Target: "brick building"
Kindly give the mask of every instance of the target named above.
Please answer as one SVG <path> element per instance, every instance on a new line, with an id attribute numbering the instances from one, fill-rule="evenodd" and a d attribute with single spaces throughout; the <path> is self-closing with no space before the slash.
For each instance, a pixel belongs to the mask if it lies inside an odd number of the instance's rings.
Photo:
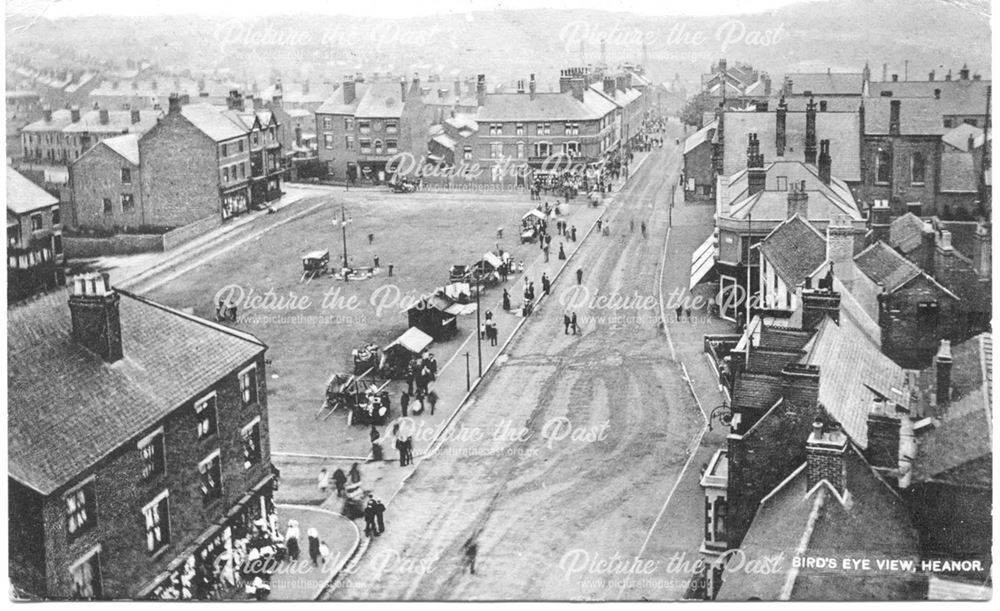
<path id="1" fill-rule="evenodd" d="M 264 346 L 256 338 L 111 288 L 105 274 L 72 278 L 67 313 L 65 292 L 54 293 L 9 312 L 9 496 L 10 578 L 19 597 L 107 599 L 202 596 L 219 585 L 213 562 L 222 552 L 231 552 L 261 517 L 269 522 L 275 474 L 270 463 Z"/>
<path id="2" fill-rule="evenodd" d="M 684 158 L 683 181 L 685 202 L 709 202 L 714 200 L 715 194 L 716 176 L 713 165 L 713 151 L 718 125 L 718 121 L 712 121 L 691 135 L 686 138 L 683 154 Z"/>
<path id="3" fill-rule="evenodd" d="M 359 82 L 352 76 L 345 79 L 341 86 L 341 93 L 332 97 L 316 110 L 316 128 L 319 160 L 327 166 L 329 174 L 333 179 L 376 184 L 386 181 L 391 170 L 387 164 L 401 154 L 411 157 L 416 163 L 422 160 L 427 150 L 430 121 L 423 103 L 419 78 L 415 77 L 412 82 Z"/>
<path id="4" fill-rule="evenodd" d="M 73 192 L 74 222 L 83 228 L 114 229 L 139 226 L 167 228 L 178 227 L 215 215 L 224 220 L 246 212 L 251 207 L 262 207 L 281 196 L 282 149 L 276 115 L 268 110 L 253 110 L 237 92 L 231 92 L 228 107 L 184 103 L 180 96 L 171 96 L 169 110 L 149 132 L 134 141 L 127 137 L 116 138 L 111 143 L 91 149 L 71 166 L 70 176 Z"/>
<path id="5" fill-rule="evenodd" d="M 62 239 L 63 219 L 58 199 L 8 166 L 6 172 L 7 192 L 7 254 L 8 300 L 13 301 L 25 297 L 39 288 L 61 284 L 63 276 L 62 264 L 64 259 Z"/>
<path id="6" fill-rule="evenodd" d="M 64 165 L 69 165 L 89 149 L 103 139 L 126 134 L 142 135 L 154 127 L 163 112 L 150 110 L 121 111 L 104 108 L 82 113 L 78 107 L 60 110 L 43 109 L 43 118 L 24 127 L 21 134 L 24 161 Z"/>
<path id="7" fill-rule="evenodd" d="M 35 122 L 42 118 L 42 105 L 40 96 L 37 92 L 25 90 L 7 90 L 5 95 L 6 101 L 6 157 L 15 159 L 21 157 L 24 151 L 21 142 L 21 130 L 27 125 Z"/>

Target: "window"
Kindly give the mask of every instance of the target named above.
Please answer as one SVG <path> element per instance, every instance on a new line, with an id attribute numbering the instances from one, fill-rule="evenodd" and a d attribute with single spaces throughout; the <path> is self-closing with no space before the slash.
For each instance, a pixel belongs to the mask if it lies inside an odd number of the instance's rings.
<path id="1" fill-rule="evenodd" d="M 108 215 L 113 214 L 112 201 L 110 198 L 103 198 L 103 210 L 104 214 Z"/>
<path id="2" fill-rule="evenodd" d="M 322 122 L 323 129 L 328 130 L 332 129 L 332 118 L 330 117 L 323 117 Z"/>
<path id="3" fill-rule="evenodd" d="M 580 153 L 580 146 L 578 142 L 569 142 L 565 144 L 566 153 L 571 156 L 578 156 Z"/>
<path id="4" fill-rule="evenodd" d="M 776 176 L 777 191 L 787 191 L 788 187 L 787 180 L 787 176 Z"/>
<path id="5" fill-rule="evenodd" d="M 551 124 L 549 123 L 545 123 L 543 128 L 543 132 L 545 135 L 549 135 L 550 133 L 551 128 Z"/>
<path id="6" fill-rule="evenodd" d="M 358 121 L 358 127 L 361 134 L 367 134 L 371 131 L 371 126 L 370 121 Z"/>
<path id="7" fill-rule="evenodd" d="M 227 167 L 223 168 L 223 182 L 227 184 L 229 183 L 229 169 L 230 168 Z"/>
<path id="8" fill-rule="evenodd" d="M 142 511 L 145 522 L 145 526 L 147 541 L 147 552 L 154 554 L 165 548 L 170 543 L 169 512 L 169 490 L 164 490 L 154 500 L 144 507 Z"/>
<path id="9" fill-rule="evenodd" d="M 43 229 L 43 218 L 41 213 L 36 213 L 31 215 L 30 219 L 32 231 L 39 231 Z"/>
<path id="10" fill-rule="evenodd" d="M 53 238 L 53 251 L 57 256 L 63 254 L 63 250 L 62 235 L 54 235 Z"/>
<path id="11" fill-rule="evenodd" d="M 355 149 L 355 145 L 354 135 L 346 135 L 345 138 L 345 149 L 350 151 Z M 327 148 L 332 148 L 332 135 L 329 147 Z"/>
<path id="12" fill-rule="evenodd" d="M 565 135 L 579 135 L 579 124 L 575 123 L 565 123 Z"/>
<path id="13" fill-rule="evenodd" d="M 244 465 L 245 469 L 249 469 L 255 464 L 261 461 L 260 432 L 260 418 L 256 417 L 250 424 L 243 428 L 242 433 L 242 438 L 244 457 Z"/>
<path id="14" fill-rule="evenodd" d="M 255 148 L 256 147 L 258 146 L 260 141 L 259 134 L 259 133 L 254 132 L 251 137 L 252 139 L 252 144 Z"/>
<path id="15" fill-rule="evenodd" d="M 96 516 L 94 480 L 90 479 L 69 493 L 65 498 L 66 503 L 67 529 L 70 537 L 75 537 L 96 524 Z"/>
<path id="16" fill-rule="evenodd" d="M 203 503 L 206 505 L 221 497 L 222 493 L 221 480 L 221 468 L 220 451 L 216 450 L 199 464 L 200 481 Z"/>
<path id="17" fill-rule="evenodd" d="M 137 446 L 142 458 L 142 481 L 146 482 L 151 480 L 165 472 L 164 434 L 162 427 L 139 442 Z"/>
<path id="18" fill-rule="evenodd" d="M 489 132 L 490 136 L 498 136 L 502 135 L 503 125 L 494 123 L 495 124 L 490 124 L 489 128 Z"/>
<path id="19" fill-rule="evenodd" d="M 394 134 L 398 132 L 398 122 L 394 120 L 390 120 L 386 122 L 386 132 L 390 134 Z"/>
<path id="20" fill-rule="evenodd" d="M 197 434 L 199 439 L 203 439 L 214 435 L 217 431 L 217 417 L 216 396 L 213 392 L 212 394 L 195 403 L 194 408 L 197 421 Z"/>
<path id="21" fill-rule="evenodd" d="M 121 168 L 121 180 L 122 184 L 127 185 L 131 185 L 131 172 L 130 168 Z"/>
<path id="22" fill-rule="evenodd" d="M 537 122 L 536 127 L 536 135 L 543 135 L 544 133 L 544 128 L 543 124 Z"/>
<path id="23" fill-rule="evenodd" d="M 242 139 L 238 141 L 238 151 L 239 153 L 243 153 L 245 149 L 244 146 L 244 142 Z"/>
<path id="24" fill-rule="evenodd" d="M 390 138 L 386 140 L 386 152 L 389 154 L 394 154 L 398 152 L 398 141 L 394 138 Z"/>
<path id="25" fill-rule="evenodd" d="M 334 149 L 334 138 L 332 133 L 324 133 L 324 149 Z"/>
<path id="26" fill-rule="evenodd" d="M 101 599 L 100 548 L 99 544 L 73 564 L 69 569 L 72 582 L 72 588 L 71 599 Z"/>
<path id="27" fill-rule="evenodd" d="M 252 366 L 240 373 L 239 378 L 242 402 L 245 407 L 257 401 L 257 383 L 256 370 L 255 366 Z"/>
<path id="28" fill-rule="evenodd" d="M 881 149 L 877 152 L 876 163 L 876 182 L 882 183 L 886 183 L 890 182 L 891 176 L 891 155 L 889 151 Z"/>
<path id="29" fill-rule="evenodd" d="M 377 139 L 375 140 L 374 141 L 374 153 L 377 154 L 382 154 L 383 152 L 383 144 L 382 140 L 378 139 Z"/>
<path id="30" fill-rule="evenodd" d="M 359 142 L 360 149 L 362 154 L 371 154 L 371 140 L 367 138 L 361 138 Z"/>
<path id="31" fill-rule="evenodd" d="M 943 119 L 943 126 L 946 128 L 953 128 L 954 126 L 954 122 L 952 118 L 948 117 L 947 117 Z"/>
<path id="32" fill-rule="evenodd" d="M 516 145 L 516 154 L 518 159 L 523 159 L 525 155 L 525 144 L 522 142 L 518 142 Z"/>
<path id="33" fill-rule="evenodd" d="M 238 165 L 239 177 L 240 179 L 244 179 L 246 175 L 246 168 L 245 164 L 240 164 Z"/>
<path id="34" fill-rule="evenodd" d="M 470 146 L 465 146 L 463 150 L 463 156 L 464 160 L 471 160 L 472 158 L 472 147 Z"/>
<path id="35" fill-rule="evenodd" d="M 502 143 L 498 142 L 491 142 L 490 145 L 490 157 L 495 159 L 497 158 L 501 158 L 503 154 L 503 147 Z"/>
<path id="36" fill-rule="evenodd" d="M 964 123 L 975 127 L 978 126 L 978 120 L 974 118 L 967 118 L 963 120 L 963 124 Z"/>
<path id="37" fill-rule="evenodd" d="M 516 123 L 515 126 L 515 135 L 519 136 L 523 136 L 524 134 L 524 124 L 522 123 Z"/>
<path id="38" fill-rule="evenodd" d="M 551 155 L 551 143 L 536 143 L 534 146 L 534 151 L 535 157 L 547 157 Z"/>
<path id="39" fill-rule="evenodd" d="M 59 206 L 56 206 L 51 209 L 52 224 L 57 225 L 61 224 L 61 210 Z"/>
<path id="40" fill-rule="evenodd" d="M 123 212 L 130 212 L 134 210 L 134 196 L 131 194 L 121 194 L 121 204 Z"/>
<path id="41" fill-rule="evenodd" d="M 937 301 L 925 301 L 918 304 L 917 312 L 918 316 L 918 321 L 920 325 L 925 326 L 936 327 L 938 323 L 939 313 L 939 305 Z"/>
<path id="42" fill-rule="evenodd" d="M 911 184 L 923 184 L 925 181 L 925 162 L 922 153 L 918 152 L 914 152 L 911 157 Z"/>
<path id="43" fill-rule="evenodd" d="M 228 156 L 228 144 L 222 144 L 221 147 L 221 156 L 224 157 Z"/>
<path id="44" fill-rule="evenodd" d="M 352 118 L 345 118 L 344 124 L 345 126 L 345 130 L 348 131 L 353 131 L 354 129 L 354 119 Z"/>

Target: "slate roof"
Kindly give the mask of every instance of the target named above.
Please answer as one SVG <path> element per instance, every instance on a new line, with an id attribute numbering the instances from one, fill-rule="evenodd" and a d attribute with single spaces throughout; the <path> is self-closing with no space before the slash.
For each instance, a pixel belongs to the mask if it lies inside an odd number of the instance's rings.
<path id="1" fill-rule="evenodd" d="M 808 221 L 827 221 L 838 216 L 847 216 L 854 220 L 860 220 L 862 216 L 850 188 L 834 174 L 828 186 L 819 179 L 817 171 L 813 166 L 797 161 L 780 161 L 765 164 L 765 190 L 748 197 L 748 173 L 745 169 L 729 177 L 729 184 L 721 187 L 720 196 L 724 205 L 729 204 L 724 216 L 735 219 L 745 219 L 750 214 L 754 220 L 784 221 L 787 217 L 787 191 L 781 188 L 778 179 L 784 178 L 786 184 L 806 182 L 805 189 L 808 196 Z"/>
<path id="2" fill-rule="evenodd" d="M 239 137 L 247 133 L 247 128 L 239 118 L 237 113 L 224 107 L 205 104 L 190 104 L 182 106 L 180 113 L 197 128 L 214 141 L 219 142 Z"/>
<path id="3" fill-rule="evenodd" d="M 6 168 L 6 189 L 7 199 L 6 204 L 8 212 L 17 215 L 23 215 L 44 208 L 50 207 L 59 203 L 58 199 L 9 166 Z"/>
<path id="4" fill-rule="evenodd" d="M 727 111 L 724 118 L 724 146 L 723 173 L 729 176 L 747 167 L 747 134 L 757 133 L 765 163 L 775 161 L 784 160 L 804 162 L 806 113 L 789 110 L 786 114 L 786 146 L 784 156 L 778 157 L 776 153 L 776 111 L 770 110 L 766 112 L 746 111 Z M 860 125 L 857 111 L 849 112 L 816 112 L 817 154 L 819 140 L 830 139 L 830 153 L 832 161 L 832 175 L 849 182 L 860 181 Z"/>
<path id="5" fill-rule="evenodd" d="M 584 102 L 578 101 L 571 93 L 537 92 L 533 101 L 528 93 L 499 93 L 486 95 L 483 106 L 478 109 L 476 119 L 479 123 L 488 122 L 523 121 L 565 121 L 598 119 L 614 109 L 614 104 L 596 92 L 587 90 L 584 94 Z"/>
<path id="6" fill-rule="evenodd" d="M 862 93 L 863 78 L 861 73 L 839 73 L 833 72 L 827 73 L 821 72 L 819 73 L 789 73 L 785 75 L 786 82 L 791 81 L 790 93 L 794 95 L 803 95 L 808 92 L 815 96 L 828 95 L 852 95 L 860 97 Z"/>
<path id="7" fill-rule="evenodd" d="M 827 317 L 817 326 L 816 334 L 805 349 L 807 353 L 801 363 L 820 366 L 819 401 L 831 416 L 840 422 L 848 436 L 863 449 L 867 447 L 867 418 L 876 394 L 902 406 L 909 405 L 905 371 L 881 352 L 879 344 L 863 330 L 863 321 L 857 320 L 857 315 L 842 308 L 838 323 Z"/>
<path id="8" fill-rule="evenodd" d="M 354 115 L 359 118 L 401 118 L 405 104 L 402 99 L 400 83 L 379 82 L 370 84 L 362 96 L 359 92 L 360 101 L 355 110 Z"/>
<path id="9" fill-rule="evenodd" d="M 941 155 L 941 163 L 939 192 L 974 193 L 978 191 L 979 179 L 976 170 L 972 152 L 952 151 L 944 150 Z"/>
<path id="10" fill-rule="evenodd" d="M 921 274 L 921 269 L 906 259 L 885 243 L 880 241 L 873 244 L 856 256 L 854 260 L 858 269 L 874 282 L 882 286 L 890 293 Z"/>
<path id="11" fill-rule="evenodd" d="M 941 480 L 990 486 L 989 470 L 962 469 L 971 462 L 992 456 L 992 334 L 984 333 L 952 347 L 952 397 L 947 407 L 939 406 L 936 415 L 941 421 L 940 425 L 919 439 L 913 474 L 915 481 Z M 933 366 L 922 371 L 920 375 L 926 413 L 934 412 L 927 401 L 936 388 L 936 378 Z"/>
<path id="12" fill-rule="evenodd" d="M 891 91 L 894 98 L 934 98 L 936 90 L 940 90 L 940 98 L 938 102 L 940 110 L 939 118 L 945 115 L 986 115 L 986 87 L 992 84 L 990 80 L 966 80 L 954 79 L 950 81 L 939 80 L 925 81 L 870 82 L 869 90 L 871 97 L 881 97 L 882 91 Z"/>
<path id="13" fill-rule="evenodd" d="M 983 134 L 983 129 L 966 123 L 963 123 L 945 133 L 942 137 L 943 142 L 961 151 L 966 152 L 970 151 L 969 144 L 969 136 L 973 137 L 973 149 L 981 147 L 984 141 Z M 989 139 L 992 140 L 992 134 L 989 134 Z"/>
<path id="14" fill-rule="evenodd" d="M 140 160 L 138 143 L 139 137 L 135 134 L 127 134 L 105 139 L 100 143 L 107 147 L 134 165 L 140 165 Z"/>
<path id="15" fill-rule="evenodd" d="M 804 219 L 796 215 L 779 225 L 759 244 L 759 248 L 785 284 L 792 289 L 802 283 L 826 261 L 826 239 Z"/>
<path id="16" fill-rule="evenodd" d="M 111 365 L 73 341 L 67 291 L 58 291 L 8 311 L 8 410 L 9 476 L 46 496 L 52 493 L 123 444 L 131 441 L 187 402 L 264 351 L 267 347 L 254 337 L 119 291 L 123 358 Z"/>
<path id="17" fill-rule="evenodd" d="M 687 154 L 701 144 L 705 142 L 710 142 L 715 135 L 718 125 L 718 121 L 712 121 L 685 139 L 684 152 L 682 153 Z"/>
<path id="18" fill-rule="evenodd" d="M 900 102 L 900 135 L 942 135 L 948 131 L 943 124 L 944 106 L 943 101 L 932 98 L 918 98 L 880 97 L 864 99 L 865 115 L 865 135 L 889 135 L 890 122 L 891 102 L 895 100 Z"/>
<path id="19" fill-rule="evenodd" d="M 41 119 L 23 127 L 21 131 L 35 132 L 36 131 L 46 132 L 55 131 L 60 131 L 71 123 L 71 111 L 67 109 L 61 109 L 52 111 L 52 118 L 49 122 Z"/>
<path id="20" fill-rule="evenodd" d="M 84 132 L 115 132 L 144 133 L 156 125 L 158 117 L 162 116 L 162 111 L 144 110 L 140 111 L 140 120 L 136 123 L 132 123 L 131 116 L 131 111 L 108 111 L 108 123 L 100 124 L 100 110 L 93 110 L 82 114 L 79 121 L 70 123 L 62 130 L 67 133 Z"/>
<path id="21" fill-rule="evenodd" d="M 355 97 L 350 104 L 345 104 L 342 91 L 338 91 L 336 94 L 331 96 L 316 109 L 315 114 L 353 115 L 361 101 L 361 99 L 366 94 L 370 84 L 358 82 L 355 85 Z"/>
<path id="22" fill-rule="evenodd" d="M 911 212 L 907 213 L 898 217 L 891 222 L 889 232 L 890 243 L 896 248 L 905 254 L 908 254 L 921 246 L 924 221 Z"/>
<path id="23" fill-rule="evenodd" d="M 876 562 L 881 559 L 918 561 L 919 555 L 919 540 L 904 502 L 873 472 L 856 452 L 849 448 L 845 460 L 849 500 L 843 504 L 827 486 L 823 485 L 808 493 L 806 469 L 801 468 L 762 501 L 740 548 L 748 560 L 772 559 L 775 572 L 735 570 L 726 572 L 717 600 L 892 600 L 921 598 L 923 591 L 921 576 L 909 572 L 884 570 L 877 567 Z M 873 569 L 848 571 L 841 568 L 792 568 L 792 558 L 797 555 L 815 558 L 868 558 Z"/>

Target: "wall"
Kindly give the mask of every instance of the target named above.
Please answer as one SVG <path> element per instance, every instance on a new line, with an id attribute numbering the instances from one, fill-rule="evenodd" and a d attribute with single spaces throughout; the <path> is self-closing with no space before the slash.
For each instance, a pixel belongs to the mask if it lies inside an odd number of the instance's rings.
<path id="1" fill-rule="evenodd" d="M 217 145 L 178 113 L 165 115 L 156 126 L 140 140 L 140 155 L 143 165 L 141 183 L 146 209 L 147 224 L 163 226 L 183 226 L 213 214 L 221 214 L 218 169 Z"/>
<path id="2" fill-rule="evenodd" d="M 959 311 L 958 302 L 944 292 L 926 276 L 922 275 L 889 295 L 880 309 L 879 320 L 882 336 L 882 351 L 902 367 L 912 369 L 921 369 L 929 365 L 938 348 L 940 339 L 961 340 L 960 332 L 964 327 L 964 319 Z M 926 323 L 921 321 L 918 314 L 918 303 L 935 300 L 939 305 L 937 323 Z"/>
<path id="3" fill-rule="evenodd" d="M 235 371 L 123 445 L 96 467 L 94 484 L 97 512 L 97 523 L 70 542 L 66 534 L 64 493 L 71 485 L 47 497 L 44 509 L 46 536 L 45 545 L 49 596 L 66 596 L 71 590 L 69 567 L 97 544 L 101 545 L 101 571 L 104 597 L 133 597 L 201 534 L 225 516 L 229 508 L 271 471 L 267 421 L 265 371 L 262 353 L 252 361 L 257 363 L 259 405 L 242 406 L 238 379 Z M 142 508 L 164 489 L 169 489 L 170 543 L 165 552 L 153 557 L 148 553 Z M 142 462 L 136 443 L 159 426 L 163 426 L 166 472 L 145 483 L 141 480 Z M 222 498 L 206 506 L 202 500 L 198 463 L 219 448 L 222 470 Z M 197 425 L 192 404 L 211 390 L 217 391 L 217 434 L 202 440 L 197 439 Z M 261 461 L 249 470 L 244 469 L 241 429 L 257 415 L 261 416 Z"/>
<path id="4" fill-rule="evenodd" d="M 350 115 L 344 115 L 316 114 L 316 127 L 318 150 L 318 158 L 328 166 L 331 178 L 335 180 L 347 180 L 347 163 L 356 162 L 359 149 L 357 126 L 349 132 L 345 129 L 345 120 L 352 117 Z M 346 148 L 346 142 L 345 137 L 349 134 L 354 136 L 354 149 L 349 152 Z M 327 148 L 326 141 L 327 134 L 332 139 L 331 148 Z M 329 122 L 327 127 L 325 121 Z"/>
<path id="5" fill-rule="evenodd" d="M 77 228 L 95 228 L 107 230 L 148 225 L 140 186 L 141 182 L 139 166 L 132 164 L 106 146 L 100 145 L 89 151 L 70 166 L 70 182 L 72 189 L 73 222 Z M 131 211 L 124 211 L 121 200 L 122 194 L 132 194 L 134 205 Z M 131 184 L 123 184 L 121 174 L 123 167 L 131 171 Z M 104 198 L 111 199 L 112 211 L 109 215 L 104 212 Z"/>
<path id="6" fill-rule="evenodd" d="M 708 202 L 714 201 L 715 181 L 714 170 L 712 164 L 712 151 L 711 136 L 709 138 L 684 155 L 684 176 L 685 180 L 684 191 L 685 202 L 701 201 Z M 693 191 L 688 191 L 688 184 L 693 178 L 696 186 Z"/>
<path id="7" fill-rule="evenodd" d="M 862 148 L 864 157 L 861 200 L 869 203 L 877 199 L 889 200 L 894 216 L 907 213 L 906 205 L 909 201 L 923 204 L 922 215 L 938 214 L 936 200 L 941 158 L 941 149 L 940 138 L 936 136 L 866 136 Z M 888 184 L 877 183 L 877 157 L 880 146 L 890 151 L 892 158 L 892 173 Z M 914 152 L 921 152 L 925 161 L 925 179 L 922 185 L 911 183 L 911 159 Z"/>

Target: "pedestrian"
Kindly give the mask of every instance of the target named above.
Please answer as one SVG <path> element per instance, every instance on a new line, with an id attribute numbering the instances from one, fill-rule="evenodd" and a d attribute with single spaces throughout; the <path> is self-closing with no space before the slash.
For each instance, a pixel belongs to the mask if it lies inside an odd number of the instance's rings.
<path id="1" fill-rule="evenodd" d="M 401 414 L 404 418 L 408 416 L 408 407 L 410 399 L 410 395 L 405 391 L 403 391 L 400 398 Z"/>
<path id="2" fill-rule="evenodd" d="M 469 539 L 464 546 L 465 556 L 469 569 L 470 574 L 475 574 L 475 566 L 478 548 L 477 543 L 473 540 Z"/>
<path id="3" fill-rule="evenodd" d="M 330 480 L 329 481 L 329 476 L 326 468 L 321 468 L 321 469 L 318 475 L 318 487 L 321 492 L 326 493 L 328 489 Z"/>
<path id="4" fill-rule="evenodd" d="M 397 437 L 394 444 L 399 456 L 399 463 L 400 467 L 404 467 L 407 465 L 406 458 L 406 453 L 405 440 L 401 438 Z"/>
<path id="5" fill-rule="evenodd" d="M 325 541 L 321 541 L 319 550 L 322 559 L 321 566 L 325 567 L 325 563 L 327 559 L 330 555 L 330 551 L 329 547 Z"/>
<path id="6" fill-rule="evenodd" d="M 380 259 L 379 257 L 376 253 L 373 258 L 374 266 L 375 269 L 380 269 Z"/>
<path id="7" fill-rule="evenodd" d="M 689 306 L 688 308 L 685 308 L 685 312 L 687 320 L 691 322 L 692 314 L 692 310 Z"/>
<path id="8" fill-rule="evenodd" d="M 564 334 L 569 334 L 569 329 L 571 322 L 570 314 L 568 310 L 564 314 L 563 320 L 564 328 Z"/>
<path id="9" fill-rule="evenodd" d="M 299 541 L 300 533 L 298 522 L 293 519 L 289 520 L 285 535 L 285 544 L 289 557 L 293 562 L 297 561 L 300 553 Z"/>
<path id="10" fill-rule="evenodd" d="M 630 219 L 629 223 L 630 227 L 630 233 L 634 233 L 634 219 Z"/>
<path id="11" fill-rule="evenodd" d="M 372 461 L 381 461 L 383 458 L 383 450 L 380 441 L 380 434 L 375 425 L 371 424 L 370 435 L 372 450 Z"/>
<path id="12" fill-rule="evenodd" d="M 374 510 L 375 524 L 377 528 L 376 532 L 376 536 L 384 533 L 385 529 L 384 520 L 385 506 L 380 500 L 373 500 L 374 506 Z"/>
<path id="13" fill-rule="evenodd" d="M 577 230 L 574 224 L 571 228 L 571 241 L 576 242 L 577 240 Z"/>
<path id="14" fill-rule="evenodd" d="M 550 251 L 548 246 L 547 245 L 543 247 L 544 258 L 544 262 L 549 262 Z"/>
<path id="15" fill-rule="evenodd" d="M 347 479 L 347 477 L 341 469 L 337 468 L 333 473 L 332 478 L 336 489 L 337 497 L 344 497 L 344 489 Z"/>
<path id="16" fill-rule="evenodd" d="M 578 285 L 582 285 L 583 270 L 579 268 L 576 272 L 577 281 Z"/>
<path id="17" fill-rule="evenodd" d="M 503 227 L 498 227 L 497 230 L 496 235 L 498 240 L 502 239 L 503 235 Z"/>
<path id="18" fill-rule="evenodd" d="M 319 558 L 321 557 L 320 550 L 320 541 L 318 536 L 318 532 L 314 527 L 307 530 L 308 540 L 308 546 L 310 558 L 313 566 L 319 566 Z"/>
<path id="19" fill-rule="evenodd" d="M 349 478 L 350 482 L 355 483 L 360 483 L 362 479 L 358 463 L 354 462 L 349 472 Z"/>
<path id="20" fill-rule="evenodd" d="M 577 315 L 574 311 L 571 316 L 571 326 L 573 331 L 573 335 L 576 335 L 578 332 L 578 326 Z"/>
<path id="21" fill-rule="evenodd" d="M 427 360 L 427 367 L 429 371 L 429 378 L 431 381 L 436 380 L 436 374 L 438 369 L 438 365 L 434 354 L 430 353 Z M 492 320 L 492 311 L 487 310 L 486 314 L 487 320 Z"/>
<path id="22" fill-rule="evenodd" d="M 530 281 L 529 283 L 527 296 L 529 301 L 533 301 L 535 297 L 535 292 L 534 285 L 533 281 Z"/>
<path id="23" fill-rule="evenodd" d="M 643 238 L 647 238 L 647 227 L 645 222 L 644 220 L 641 224 L 641 233 Z"/>
<path id="24" fill-rule="evenodd" d="M 564 250 L 564 246 L 562 242 L 560 242 L 559 247 L 558 259 L 561 260 L 566 260 L 566 255 Z"/>
<path id="25" fill-rule="evenodd" d="M 677 322 L 681 321 L 682 316 L 683 312 L 683 305 L 678 305 L 675 311 Z"/>
<path id="26" fill-rule="evenodd" d="M 548 249 L 551 243 L 552 237 L 550 234 L 546 234 L 545 237 L 545 243 L 546 249 Z"/>
<path id="27" fill-rule="evenodd" d="M 407 465 L 412 464 L 413 460 L 413 443 L 412 436 L 408 435 L 404 441 L 404 446 L 406 458 Z"/>
<path id="28" fill-rule="evenodd" d="M 502 307 L 504 311 L 509 311 L 511 306 L 510 297 L 509 291 L 505 287 L 503 290 L 502 303 Z"/>
<path id="29" fill-rule="evenodd" d="M 438 401 L 438 395 L 434 390 L 430 390 L 426 395 L 427 401 L 430 411 L 430 415 L 434 415 L 436 405 Z"/>
<path id="30" fill-rule="evenodd" d="M 550 294 L 551 283 L 546 273 L 543 273 L 541 281 L 543 294 L 546 296 Z"/>
<path id="31" fill-rule="evenodd" d="M 375 514 L 374 499 L 370 497 L 365 506 L 364 511 L 365 528 L 364 533 L 366 537 L 378 536 L 375 519 Z"/>
<path id="32" fill-rule="evenodd" d="M 367 236 L 369 245 L 370 245 L 373 243 L 374 239 L 374 235 L 373 233 L 369 233 Z"/>
<path id="33" fill-rule="evenodd" d="M 597 229 L 600 233 L 601 229 L 602 231 L 603 219 L 599 218 L 597 221 L 596 226 L 597 224 Z"/>

